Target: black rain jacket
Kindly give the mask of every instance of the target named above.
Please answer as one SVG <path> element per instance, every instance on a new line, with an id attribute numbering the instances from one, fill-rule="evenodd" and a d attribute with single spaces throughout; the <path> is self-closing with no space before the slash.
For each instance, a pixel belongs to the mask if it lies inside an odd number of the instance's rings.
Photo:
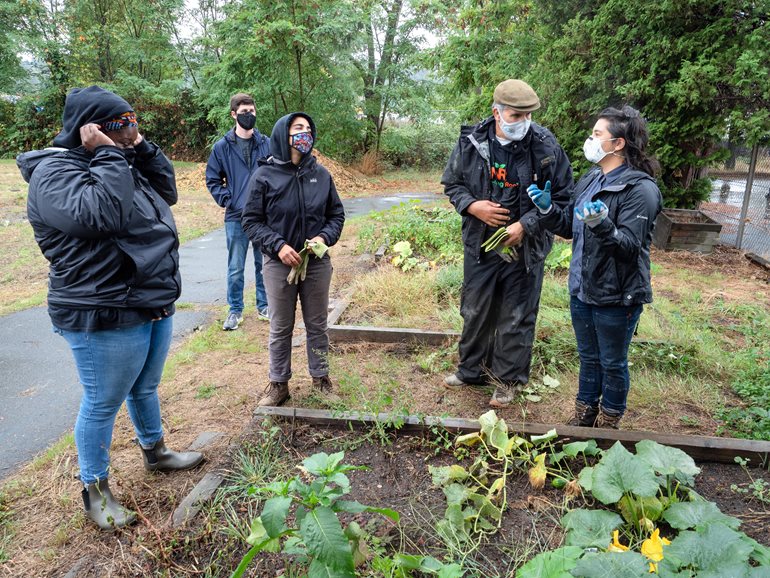
<path id="1" fill-rule="evenodd" d="M 170 206 L 177 202 L 177 192 L 173 167 L 157 145 L 144 140 L 134 149 L 123 150 L 112 146 L 99 146 L 92 154 L 81 146 L 70 149 L 44 149 L 19 155 L 17 163 L 25 180 L 29 182 L 28 215 L 37 242 L 50 264 L 48 301 L 51 305 L 74 309 L 122 308 L 167 310 L 181 294 L 181 281 L 178 263 L 178 237 Z M 135 152 L 133 165 L 126 159 Z"/>
<path id="2" fill-rule="evenodd" d="M 311 130 L 314 140 L 316 136 L 314 123 L 308 115 L 303 113 L 293 113 L 278 120 L 272 131 L 270 146 L 272 156 L 262 162 L 250 180 L 249 197 L 243 212 L 242 225 L 249 238 L 269 257 L 277 260 L 280 249 L 286 244 L 298 252 L 302 249 L 306 240 L 320 235 L 328 246 L 332 246 L 339 240 L 345 220 L 344 209 L 330 173 L 318 162 L 311 152 L 305 154 L 298 166 L 291 163 L 291 153 L 288 141 L 289 127 L 294 118 L 302 116 L 310 120 Z"/>
<path id="3" fill-rule="evenodd" d="M 542 189 L 547 181 L 551 180 L 553 205 L 564 207 L 568 203 L 574 184 L 571 166 L 566 154 L 549 130 L 533 122 L 526 136 L 515 146 L 522 147 L 523 154 L 513 154 L 516 161 L 515 169 L 518 177 L 519 187 L 520 221 L 526 233 L 523 243 L 523 254 L 527 271 L 545 260 L 553 244 L 553 234 L 542 226 L 538 217 L 538 210 L 526 193 L 527 188 L 534 183 Z M 466 255 L 479 260 L 482 242 L 491 235 L 493 229 L 467 212 L 468 206 L 477 200 L 492 200 L 489 131 L 495 117 L 489 117 L 475 126 L 462 126 L 459 140 L 451 154 L 441 180 L 446 194 L 457 211 L 463 216 L 462 235 Z"/>
<path id="4" fill-rule="evenodd" d="M 618 179 L 595 194 L 591 200 L 601 200 L 608 206 L 608 217 L 594 228 L 585 226 L 583 237 L 584 241 L 581 266 L 583 291 L 590 305 L 607 306 L 628 306 L 653 302 L 650 272 L 650 247 L 656 218 L 662 209 L 662 197 L 654 178 L 641 171 L 628 168 Z M 601 176 L 601 169 L 596 167 L 581 178 L 576 186 L 568 208 L 556 209 L 541 217 L 541 222 L 557 235 L 571 240 L 575 202 L 590 183 Z"/>

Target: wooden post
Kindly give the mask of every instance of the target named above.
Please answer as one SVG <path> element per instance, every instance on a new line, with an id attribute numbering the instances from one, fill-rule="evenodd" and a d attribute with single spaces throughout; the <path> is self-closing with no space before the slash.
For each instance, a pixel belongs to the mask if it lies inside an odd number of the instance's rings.
<path id="1" fill-rule="evenodd" d="M 756 142 L 752 150 L 748 176 L 741 211 L 736 240 L 736 246 L 739 250 L 742 248 L 742 242 L 747 214 L 750 201 L 757 161 L 759 148 L 759 143 Z"/>

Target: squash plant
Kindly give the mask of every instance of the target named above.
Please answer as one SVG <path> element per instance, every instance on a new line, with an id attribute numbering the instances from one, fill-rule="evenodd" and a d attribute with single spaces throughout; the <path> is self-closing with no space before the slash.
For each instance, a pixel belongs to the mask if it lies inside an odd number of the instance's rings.
<path id="1" fill-rule="evenodd" d="M 367 468 L 343 464 L 344 451 L 329 455 L 322 452 L 306 458 L 299 467 L 308 484 L 298 476 L 287 481 L 275 482 L 260 488 L 252 488 L 249 493 L 258 493 L 272 496 L 265 503 L 260 516 L 253 520 L 247 542 L 252 546 L 234 572 L 232 578 L 241 577 L 256 554 L 262 551 L 283 553 L 297 556 L 300 562 L 309 564 L 307 578 L 355 578 L 355 566 L 364 562 L 363 531 L 357 523 L 351 521 L 344 529 L 337 515 L 342 512 L 353 513 L 371 512 L 378 513 L 398 522 L 399 514 L 391 509 L 366 506 L 355 501 L 341 500 L 350 490 L 350 482 L 345 472 Z M 293 525 L 288 523 L 293 511 Z"/>
<path id="2" fill-rule="evenodd" d="M 566 530 L 563 547 L 536 556 L 517 571 L 516 578 L 553 578 L 606 576 L 640 578 L 655 573 L 664 578 L 751 578 L 770 575 L 770 550 L 737 530 L 741 520 L 723 514 L 714 503 L 704 500 L 693 489 L 695 477 L 700 471 L 690 457 L 679 449 L 663 446 L 649 439 L 636 443 L 636 454 L 632 454 L 618 442 L 605 452 L 595 466 L 583 468 L 579 476 L 579 486 L 607 509 L 575 509 L 562 516 L 561 524 Z"/>
<path id="3" fill-rule="evenodd" d="M 570 482 L 569 473 L 559 464 L 549 468 L 545 461 L 557 436 L 556 431 L 552 430 L 541 436 L 532 436 L 529 440 L 517 435 L 510 435 L 505 420 L 498 418 L 494 411 L 490 410 L 479 418 L 480 431 L 460 436 L 454 441 L 457 446 L 478 447 L 478 456 L 467 469 L 458 464 L 438 467 L 428 466 L 434 485 L 442 488 L 447 500 L 447 506 L 444 516 L 437 524 L 437 532 L 451 541 L 465 542 L 478 539 L 483 535 L 496 533 L 502 522 L 502 515 L 507 506 L 507 478 L 518 469 L 528 468 L 530 483 L 536 488 L 542 488 L 548 475 L 566 485 Z"/>

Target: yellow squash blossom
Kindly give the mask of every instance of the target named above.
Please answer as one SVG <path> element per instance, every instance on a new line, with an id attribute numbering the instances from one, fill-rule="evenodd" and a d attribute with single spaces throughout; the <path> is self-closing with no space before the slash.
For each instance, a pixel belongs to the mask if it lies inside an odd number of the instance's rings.
<path id="1" fill-rule="evenodd" d="M 619 530 L 614 530 L 612 536 L 613 534 L 613 540 L 608 546 L 607 550 L 611 552 L 621 552 L 628 551 L 629 547 L 624 545 L 619 542 Z"/>
<path id="2" fill-rule="evenodd" d="M 657 572 L 657 563 L 663 559 L 663 545 L 670 545 L 670 541 L 664 537 L 659 536 L 660 529 L 655 529 L 652 533 L 650 537 L 643 542 L 641 548 L 641 553 L 650 560 L 650 573 Z"/>

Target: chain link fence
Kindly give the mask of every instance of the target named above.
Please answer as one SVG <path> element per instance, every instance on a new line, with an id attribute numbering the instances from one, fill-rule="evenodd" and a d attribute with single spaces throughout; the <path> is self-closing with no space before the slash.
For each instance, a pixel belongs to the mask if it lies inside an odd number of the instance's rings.
<path id="1" fill-rule="evenodd" d="M 711 170 L 709 174 L 714 181 L 710 201 L 700 203 L 699 209 L 713 219 L 722 224 L 720 243 L 735 246 L 743 251 L 753 253 L 770 260 L 770 148 L 761 146 L 749 147 L 724 142 L 724 147 L 730 149 L 730 156 L 723 165 Z"/>

